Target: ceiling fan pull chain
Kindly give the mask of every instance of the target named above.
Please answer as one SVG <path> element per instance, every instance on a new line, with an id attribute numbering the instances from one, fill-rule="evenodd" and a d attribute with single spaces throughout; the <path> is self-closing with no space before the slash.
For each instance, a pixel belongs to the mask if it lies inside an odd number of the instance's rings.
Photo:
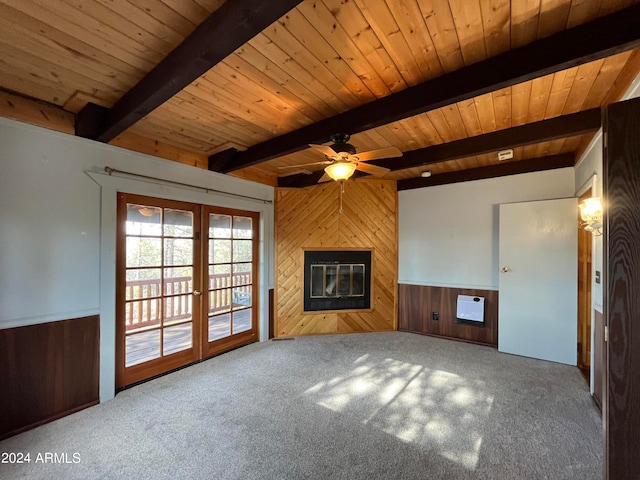
<path id="1" fill-rule="evenodd" d="M 340 181 L 340 204 L 339 213 L 342 214 L 343 212 L 343 202 L 344 184 L 344 180 L 342 181 Z"/>

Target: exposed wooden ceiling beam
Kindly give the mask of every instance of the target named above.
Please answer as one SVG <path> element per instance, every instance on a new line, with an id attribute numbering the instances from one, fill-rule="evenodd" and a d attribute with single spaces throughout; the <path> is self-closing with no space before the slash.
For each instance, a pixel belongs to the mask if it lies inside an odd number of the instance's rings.
<path id="1" fill-rule="evenodd" d="M 339 132 L 353 134 L 516 84 L 635 48 L 640 46 L 640 5 L 635 5 L 610 15 L 603 17 L 431 80 L 313 124 L 256 145 L 244 151 L 228 155 L 217 154 L 210 157 L 210 169 L 225 173 L 253 165 L 306 148 L 309 143 L 322 143 L 328 140 L 330 135 Z"/>
<path id="2" fill-rule="evenodd" d="M 528 145 L 597 131 L 601 125 L 601 113 L 600 108 L 588 110 L 485 134 L 405 152 L 402 157 L 387 159 L 373 160 L 366 163 L 387 168 L 394 171 L 423 166 L 497 151 L 505 149 Z M 322 170 L 311 175 L 302 174 L 278 178 L 278 184 L 282 187 L 304 187 L 316 184 L 323 172 Z"/>
<path id="3" fill-rule="evenodd" d="M 206 20 L 138 83 L 117 101 L 111 109 L 90 104 L 85 107 L 91 113 L 78 115 L 76 128 L 77 134 L 103 142 L 108 142 L 169 99 L 296 6 L 302 0 L 228 0 Z"/>
<path id="4" fill-rule="evenodd" d="M 558 117 L 459 140 L 447 143 L 427 147 L 406 152 L 399 158 L 375 160 L 367 163 L 388 168 L 394 171 L 421 166 L 477 155 L 494 152 L 500 150 L 533 144 L 597 131 L 601 125 L 601 113 L 600 108 L 594 109 Z"/>
<path id="5" fill-rule="evenodd" d="M 426 178 L 420 177 L 401 180 L 397 182 L 398 191 L 432 186 L 449 184 L 504 176 L 548 170 L 575 166 L 575 154 L 569 153 L 511 162 L 465 170 L 450 172 L 439 174 Z"/>
<path id="6" fill-rule="evenodd" d="M 300 188 L 310 186 L 317 185 L 319 180 L 324 174 L 324 170 L 320 170 L 307 174 L 303 173 L 285 176 L 286 177 L 278 177 L 278 186 L 286 188 Z"/>

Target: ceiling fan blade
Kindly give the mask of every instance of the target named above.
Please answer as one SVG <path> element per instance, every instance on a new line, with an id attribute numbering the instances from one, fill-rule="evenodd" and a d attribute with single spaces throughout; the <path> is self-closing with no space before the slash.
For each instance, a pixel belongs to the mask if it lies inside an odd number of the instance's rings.
<path id="1" fill-rule="evenodd" d="M 305 175 L 310 175 L 314 172 L 311 172 L 313 171 L 302 168 L 301 169 L 288 171 L 282 174 L 278 175 L 278 178 L 285 178 L 291 176 L 304 174 Z"/>
<path id="2" fill-rule="evenodd" d="M 335 156 L 336 152 L 330 147 L 325 145 L 309 144 L 309 146 L 329 157 Z"/>
<path id="3" fill-rule="evenodd" d="M 382 176 L 389 172 L 390 169 L 373 165 L 371 165 L 364 163 L 357 163 L 356 169 L 375 176 Z"/>
<path id="4" fill-rule="evenodd" d="M 332 179 L 327 173 L 323 173 L 325 174 L 318 180 L 318 183 L 323 183 L 332 180 Z"/>
<path id="5" fill-rule="evenodd" d="M 389 147 L 360 153 L 357 153 L 356 155 L 360 161 L 367 161 L 376 159 L 387 158 L 391 158 L 398 157 L 402 156 L 402 152 L 398 148 L 394 147 Z"/>
<path id="6" fill-rule="evenodd" d="M 279 165 L 278 169 L 283 169 L 296 168 L 309 166 L 314 165 L 326 165 L 330 163 L 332 163 L 333 162 L 329 160 L 326 160 L 322 161 L 308 163 L 292 165 L 280 166 Z"/>

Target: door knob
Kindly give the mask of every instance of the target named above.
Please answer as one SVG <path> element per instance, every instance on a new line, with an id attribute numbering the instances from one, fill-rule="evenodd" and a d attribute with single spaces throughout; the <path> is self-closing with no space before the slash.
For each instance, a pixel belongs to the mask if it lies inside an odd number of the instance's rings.
<path id="1" fill-rule="evenodd" d="M 194 290 L 193 293 L 194 296 L 199 296 L 203 293 L 199 290 Z"/>
<path id="2" fill-rule="evenodd" d="M 507 267 L 502 267 L 501 270 L 503 273 L 507 273 L 509 270 L 509 268 Z"/>

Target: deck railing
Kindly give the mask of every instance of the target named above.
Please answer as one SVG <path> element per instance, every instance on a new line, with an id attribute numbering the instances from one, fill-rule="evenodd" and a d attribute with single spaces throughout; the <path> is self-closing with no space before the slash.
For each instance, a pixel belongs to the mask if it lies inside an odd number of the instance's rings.
<path id="1" fill-rule="evenodd" d="M 150 279 L 127 281 L 125 295 L 127 299 L 137 299 L 126 303 L 126 331 L 156 326 L 160 324 L 160 317 L 162 297 L 162 279 Z M 250 302 L 252 277 L 251 272 L 236 272 L 231 275 L 225 274 L 215 274 L 209 275 L 208 288 L 202 295 L 209 295 L 209 314 L 223 313 L 231 310 L 232 305 L 241 306 L 249 306 Z M 192 277 L 164 278 L 165 289 L 164 296 L 164 324 L 176 322 L 190 318 L 192 314 L 191 308 L 192 304 Z"/>

